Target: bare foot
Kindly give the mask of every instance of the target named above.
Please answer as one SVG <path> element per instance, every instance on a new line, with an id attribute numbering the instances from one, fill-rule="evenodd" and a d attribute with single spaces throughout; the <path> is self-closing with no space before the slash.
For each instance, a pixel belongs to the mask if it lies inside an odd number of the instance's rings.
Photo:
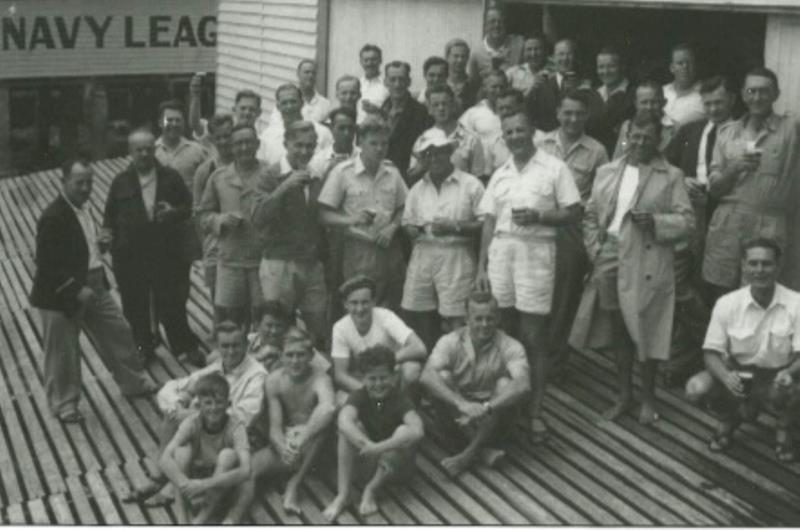
<path id="1" fill-rule="evenodd" d="M 349 500 L 347 496 L 338 495 L 331 503 L 323 512 L 323 516 L 328 523 L 334 522 L 339 515 L 347 505 Z"/>
<path id="2" fill-rule="evenodd" d="M 362 497 L 359 507 L 359 511 L 360 515 L 365 517 L 374 514 L 378 512 L 378 508 L 374 492 L 369 488 L 365 488 Z"/>
<path id="3" fill-rule="evenodd" d="M 480 458 L 483 463 L 489 467 L 495 467 L 505 458 L 506 454 L 505 450 L 490 448 L 485 448 L 480 451 Z"/>
<path id="4" fill-rule="evenodd" d="M 614 421 L 619 418 L 624 414 L 631 408 L 632 404 L 632 400 L 629 398 L 620 398 L 610 409 L 606 410 L 603 414 L 604 419 L 610 421 Z"/>
<path id="5" fill-rule="evenodd" d="M 467 469 L 470 466 L 474 459 L 474 455 L 463 453 L 456 454 L 457 455 L 443 459 L 441 463 L 447 473 L 453 477 L 457 476 Z"/>
<path id="6" fill-rule="evenodd" d="M 298 502 L 299 494 L 298 488 L 300 484 L 295 484 L 290 481 L 286 488 L 283 499 L 283 508 L 286 513 L 299 516 L 302 512 Z"/>
<path id="7" fill-rule="evenodd" d="M 647 402 L 643 402 L 640 409 L 639 416 L 638 420 L 640 424 L 644 425 L 648 425 L 653 423 L 659 419 L 659 415 L 656 408 L 654 403 Z"/>

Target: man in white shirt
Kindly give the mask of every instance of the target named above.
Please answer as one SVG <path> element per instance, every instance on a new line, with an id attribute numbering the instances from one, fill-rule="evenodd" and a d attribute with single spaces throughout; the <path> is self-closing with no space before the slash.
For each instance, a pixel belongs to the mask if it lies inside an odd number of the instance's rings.
<path id="1" fill-rule="evenodd" d="M 796 375 L 800 372 L 800 294 L 780 285 L 776 281 L 781 252 L 779 245 L 773 239 L 757 238 L 744 245 L 742 272 L 749 284 L 720 298 L 715 306 L 703 346 L 706 370 L 692 378 L 687 385 L 687 394 L 693 401 L 705 397 L 719 413 L 720 423 L 708 447 L 713 451 L 724 451 L 731 444 L 734 431 L 742 421 L 757 416 L 758 406 L 766 406 L 777 414 L 775 454 L 780 461 L 791 462 L 795 457 L 792 429 L 800 410 L 800 386 Z"/>
<path id="2" fill-rule="evenodd" d="M 347 314 L 334 324 L 332 338 L 331 355 L 334 366 L 334 381 L 340 390 L 347 393 L 360 389 L 362 385 L 360 378 L 353 374 L 357 366 L 356 357 L 368 348 L 379 344 L 390 348 L 395 354 L 396 363 L 401 376 L 402 384 L 407 388 L 418 383 L 427 352 L 422 340 L 393 311 L 375 306 L 376 283 L 368 276 L 358 275 L 351 278 L 341 286 L 340 291 Z M 342 396 L 339 392 L 340 402 Z"/>
<path id="3" fill-rule="evenodd" d="M 664 109 L 665 115 L 671 125 L 677 128 L 683 125 L 704 118 L 703 106 L 699 91 L 699 83 L 696 76 L 696 60 L 694 51 L 688 44 L 677 44 L 671 51 L 670 71 L 674 79 L 672 83 L 664 85 L 664 95 L 667 103 Z"/>
<path id="4" fill-rule="evenodd" d="M 360 103 L 361 97 L 361 84 L 357 77 L 350 75 L 344 75 L 337 80 L 336 85 L 336 98 L 340 106 L 351 109 L 355 112 L 357 117 L 356 121 L 360 124 L 368 114 L 363 109 Z"/>
<path id="5" fill-rule="evenodd" d="M 491 71 L 483 80 L 483 90 L 485 99 L 465 111 L 459 120 L 459 124 L 468 132 L 478 137 L 483 145 L 485 166 L 489 168 L 495 167 L 493 154 L 494 150 L 493 146 L 502 135 L 501 120 L 497 107 L 498 97 L 508 86 L 508 81 L 504 73 L 500 71 Z M 484 175 L 476 175 L 481 177 Z"/>
<path id="6" fill-rule="evenodd" d="M 300 89 L 292 84 L 284 84 L 276 89 L 276 109 L 279 113 L 273 112 L 274 117 L 280 116 L 280 120 L 272 120 L 268 128 L 259 135 L 260 144 L 257 158 L 264 161 L 270 166 L 279 163 L 286 153 L 284 134 L 287 126 L 303 119 L 302 112 L 303 97 Z M 325 149 L 333 142 L 330 130 L 321 124 L 312 121 L 317 137 L 317 150 Z"/>
<path id="7" fill-rule="evenodd" d="M 301 113 L 304 120 L 316 122 L 322 122 L 326 120 L 331 109 L 331 105 L 329 100 L 321 95 L 316 89 L 317 66 L 315 61 L 308 59 L 302 59 L 298 65 L 297 71 L 298 83 L 303 99 L 303 105 Z"/>
<path id="8" fill-rule="evenodd" d="M 503 137 L 513 156 L 493 174 L 476 213 L 484 217 L 484 223 L 476 284 L 480 290 L 492 292 L 499 302 L 503 327 L 513 336 L 517 336 L 526 348 L 532 370 L 533 394 L 529 410 L 533 443 L 542 442 L 546 436 L 547 427 L 542 418 L 548 352 L 541 346 L 547 342 L 547 330 L 555 279 L 555 246 L 557 227 L 576 222 L 580 216 L 580 195 L 569 169 L 564 162 L 536 148 L 533 143 L 533 128 L 527 116 L 520 112 L 504 118 L 502 124 Z"/>
<path id="9" fill-rule="evenodd" d="M 447 85 L 447 81 L 449 74 L 449 64 L 444 58 L 436 56 L 431 56 L 423 63 L 423 75 L 426 85 L 419 93 L 417 99 L 420 103 L 427 104 L 426 94 L 428 90 L 432 88 L 441 87 Z"/>
<path id="10" fill-rule="evenodd" d="M 382 51 L 378 46 L 371 44 L 365 44 L 359 52 L 359 57 L 361 66 L 364 71 L 364 76 L 359 80 L 362 98 L 361 105 L 363 111 L 369 113 L 374 113 L 379 112 L 381 107 L 389 96 L 388 88 L 385 86 L 383 78 L 381 74 L 382 56 Z"/>

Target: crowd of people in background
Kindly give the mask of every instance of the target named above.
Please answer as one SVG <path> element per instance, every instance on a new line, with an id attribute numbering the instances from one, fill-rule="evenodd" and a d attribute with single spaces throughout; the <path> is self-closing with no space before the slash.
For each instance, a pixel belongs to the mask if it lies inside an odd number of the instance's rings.
<path id="1" fill-rule="evenodd" d="M 287 512 L 300 512 L 299 487 L 331 435 L 337 436 L 337 496 L 323 515 L 332 522 L 352 500 L 354 481 L 365 479 L 358 509 L 363 516 L 375 512 L 381 487 L 414 471 L 414 449 L 425 436 L 443 437 L 453 452 L 441 465 L 454 476 L 478 462 L 499 465 L 508 438 L 526 436 L 533 445 L 547 441 L 548 427 L 543 405 L 548 384 L 570 376 L 570 354 L 588 348 L 610 355 L 617 367 L 616 400 L 604 415 L 610 422 L 634 409 L 633 366 L 640 363 L 639 423 L 647 425 L 660 419 L 656 387 L 686 384 L 686 395 L 719 413 L 720 423 L 708 446 L 713 452 L 728 449 L 738 426 L 765 407 L 777 414 L 775 454 L 782 462 L 795 459 L 792 428 L 800 402 L 800 294 L 777 282 L 797 275 L 800 265 L 784 257 L 787 244 L 798 237 L 789 221 L 800 194 L 800 124 L 773 111 L 780 82 L 769 68 L 752 68 L 738 88 L 724 74 L 697 79 L 695 48 L 676 43 L 667 59 L 673 80 L 668 84 L 626 78 L 625 57 L 611 46 L 596 50 L 596 84 L 577 63 L 578 41 L 566 37 L 551 44 L 541 35 L 508 35 L 500 9 L 486 11 L 485 38 L 474 47 L 458 37 L 421 65 L 384 60 L 380 47 L 367 43 L 358 56 L 363 74 L 338 78 L 333 99 L 316 91 L 316 62 L 306 58 L 297 65 L 297 82 L 277 86 L 268 125 L 262 126 L 262 87 L 241 87 L 231 112 L 201 119 L 200 78 L 192 79 L 189 105 L 170 100 L 160 106 L 160 134 L 138 129 L 129 136 L 131 163 L 110 185 L 101 228 L 95 227 L 85 208 L 93 184 L 90 160 L 80 156 L 63 166 L 63 194 L 44 212 L 37 230 L 37 273 L 30 301 L 43 315 L 48 403 L 62 422 L 81 421 L 78 332 L 88 332 L 126 395 L 137 397 L 156 391 L 140 370 L 155 358 L 162 324 L 171 353 L 198 370 L 161 388 L 156 396 L 163 415 L 158 471 L 130 499 L 164 503 L 171 483 L 179 522 L 243 521 L 264 477 L 289 476 L 283 500 Z M 204 356 L 186 318 L 192 264 L 199 261 L 213 308 L 213 354 Z M 110 296 L 100 256 L 108 250 L 120 295 L 121 310 Z M 408 89 L 418 70 L 426 86 L 416 95 Z M 746 113 L 734 115 L 738 98 Z"/>

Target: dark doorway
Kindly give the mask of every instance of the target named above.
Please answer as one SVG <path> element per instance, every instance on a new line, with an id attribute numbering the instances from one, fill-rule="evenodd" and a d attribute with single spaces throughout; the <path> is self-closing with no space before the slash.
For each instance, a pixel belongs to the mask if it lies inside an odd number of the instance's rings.
<path id="1" fill-rule="evenodd" d="M 581 7 L 550 5 L 548 9 L 552 19 L 555 37 L 574 37 L 581 47 L 581 63 L 584 67 L 584 75 L 594 78 L 594 53 L 604 45 L 611 44 L 620 49 L 627 58 L 629 71 L 633 79 L 651 78 L 665 83 L 670 81 L 668 66 L 670 48 L 677 43 L 688 42 L 696 47 L 700 77 L 721 73 L 739 81 L 750 67 L 762 65 L 766 27 L 766 16 L 752 13 L 734 13 L 717 10 L 713 11 L 641 8 Z M 524 34 L 542 30 L 542 6 L 519 2 L 506 2 L 509 31 Z"/>

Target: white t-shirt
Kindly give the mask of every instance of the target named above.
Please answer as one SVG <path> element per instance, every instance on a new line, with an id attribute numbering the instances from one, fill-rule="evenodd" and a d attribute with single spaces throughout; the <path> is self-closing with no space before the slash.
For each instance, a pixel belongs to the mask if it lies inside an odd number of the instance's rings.
<path id="1" fill-rule="evenodd" d="M 332 347 L 331 356 L 335 359 L 353 359 L 367 348 L 380 344 L 388 347 L 396 352 L 406 341 L 413 331 L 394 313 L 386 308 L 374 307 L 372 315 L 372 325 L 366 334 L 362 335 L 358 332 L 350 315 L 345 316 L 334 324 L 332 336 Z"/>
<path id="2" fill-rule="evenodd" d="M 626 165 L 621 182 L 617 199 L 617 204 L 614 217 L 607 232 L 618 237 L 624 215 L 631 209 L 633 200 L 639 183 L 639 169 L 630 165 Z"/>

